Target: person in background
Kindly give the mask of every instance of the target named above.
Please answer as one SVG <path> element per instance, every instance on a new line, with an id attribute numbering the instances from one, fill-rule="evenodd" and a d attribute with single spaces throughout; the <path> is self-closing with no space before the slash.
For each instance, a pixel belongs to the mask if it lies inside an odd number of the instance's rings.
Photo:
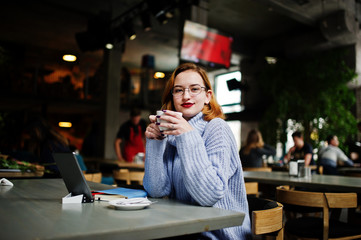
<path id="1" fill-rule="evenodd" d="M 324 167 L 323 168 L 323 174 L 330 175 L 338 175 L 338 171 L 337 169 L 338 165 L 354 166 L 353 165 L 353 161 L 347 157 L 343 151 L 338 147 L 339 145 L 339 141 L 337 136 L 335 135 L 329 135 L 326 140 L 327 140 L 328 146 L 320 149 L 319 154 L 319 165 Z"/>
<path id="2" fill-rule="evenodd" d="M 114 144 L 115 144 L 115 150 L 118 160 L 124 162 L 124 161 L 128 162 L 132 162 L 136 154 L 145 152 L 145 139 L 144 134 L 146 127 L 146 121 L 141 118 L 141 112 L 138 108 L 133 108 L 130 112 L 130 119 L 120 126 L 119 130 L 118 130 Z M 125 145 L 122 152 L 122 142 Z"/>
<path id="3" fill-rule="evenodd" d="M 254 129 L 249 132 L 246 141 L 246 145 L 240 149 L 240 156 L 243 168 L 244 167 L 263 167 L 263 156 L 269 157 L 270 156 L 274 156 L 276 153 L 276 149 L 271 146 L 264 143 L 260 131 Z"/>
<path id="4" fill-rule="evenodd" d="M 44 177 L 48 177 L 50 178 L 54 177 L 56 178 L 61 176 L 57 166 L 53 157 L 53 153 L 66 152 L 71 152 L 69 147 L 69 143 L 67 139 L 55 130 L 47 121 L 40 117 L 36 117 L 28 122 L 24 130 L 23 135 L 23 144 L 27 150 L 36 156 L 39 160 L 39 165 L 44 165 L 45 169 Z"/>
<path id="5" fill-rule="evenodd" d="M 176 68 L 166 85 L 162 100 L 164 115 L 149 115 L 150 123 L 146 130 L 146 146 L 145 175 L 143 181 L 144 188 L 151 197 L 168 197 L 193 204 L 231 210 L 247 213 L 241 226 L 232 227 L 203 233 L 192 238 L 201 239 L 250 239 L 252 235 L 245 187 L 242 168 L 235 139 L 229 126 L 224 120 L 224 115 L 214 96 L 210 82 L 204 69 L 192 63 L 184 63 Z M 157 119 L 168 121 L 168 123 L 157 123 Z M 159 127 L 170 128 L 161 132 Z M 181 112 L 182 116 L 175 112 Z"/>
<path id="6" fill-rule="evenodd" d="M 288 162 L 293 159 L 296 160 L 300 159 L 304 159 L 305 161 L 305 166 L 314 165 L 315 165 L 315 163 L 313 157 L 313 150 L 312 146 L 308 143 L 304 142 L 304 140 L 301 132 L 297 131 L 292 134 L 292 137 L 294 142 L 294 146 L 290 148 L 287 154 L 284 158 L 285 162 Z"/>

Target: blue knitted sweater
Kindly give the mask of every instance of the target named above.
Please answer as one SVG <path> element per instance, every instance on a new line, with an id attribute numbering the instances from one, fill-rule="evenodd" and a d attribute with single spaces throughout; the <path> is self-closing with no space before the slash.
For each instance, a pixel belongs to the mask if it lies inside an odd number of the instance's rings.
<path id="1" fill-rule="evenodd" d="M 208 122 L 203 119 L 203 113 L 199 113 L 188 121 L 195 130 L 176 136 L 169 135 L 163 140 L 159 140 L 147 139 L 146 147 L 145 174 L 143 184 L 145 189 L 151 197 L 162 197 L 167 196 L 178 200 L 185 201 L 203 206 L 212 206 L 218 208 L 242 212 L 246 214 L 244 221 L 242 226 L 233 227 L 202 233 L 212 239 L 251 239 L 251 226 L 248 211 L 248 204 L 246 194 L 242 168 L 234 136 L 226 122 L 220 118 L 216 118 Z"/>

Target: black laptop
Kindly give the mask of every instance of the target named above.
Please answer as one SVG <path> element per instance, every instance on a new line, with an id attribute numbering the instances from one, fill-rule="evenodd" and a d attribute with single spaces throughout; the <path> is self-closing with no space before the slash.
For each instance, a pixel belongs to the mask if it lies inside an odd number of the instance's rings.
<path id="1" fill-rule="evenodd" d="M 74 153 L 54 153 L 53 155 L 56 163 L 65 184 L 69 192 L 74 196 L 83 194 L 82 202 L 93 202 L 94 200 L 90 189 L 79 166 L 78 162 Z"/>

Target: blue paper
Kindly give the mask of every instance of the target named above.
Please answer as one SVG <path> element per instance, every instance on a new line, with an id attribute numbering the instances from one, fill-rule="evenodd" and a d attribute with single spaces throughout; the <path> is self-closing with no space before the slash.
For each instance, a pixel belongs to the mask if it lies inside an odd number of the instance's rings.
<path id="1" fill-rule="evenodd" d="M 146 197 L 147 197 L 147 192 L 143 190 L 139 189 L 135 189 L 125 188 L 119 187 L 121 188 L 117 188 L 111 189 L 98 191 L 98 192 L 108 194 L 115 194 L 124 196 L 128 198 Z"/>

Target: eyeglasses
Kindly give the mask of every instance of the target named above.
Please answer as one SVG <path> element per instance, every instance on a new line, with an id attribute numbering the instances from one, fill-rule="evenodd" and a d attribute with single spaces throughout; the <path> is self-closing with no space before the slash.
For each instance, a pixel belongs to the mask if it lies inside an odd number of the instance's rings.
<path id="1" fill-rule="evenodd" d="M 188 91 L 191 96 L 195 96 L 201 93 L 201 91 L 206 89 L 206 87 L 203 87 L 197 84 L 193 84 L 195 85 L 192 85 L 188 88 L 186 88 L 178 86 L 174 87 L 171 92 L 174 97 L 182 97 L 185 92 L 185 90 L 189 90 Z"/>

